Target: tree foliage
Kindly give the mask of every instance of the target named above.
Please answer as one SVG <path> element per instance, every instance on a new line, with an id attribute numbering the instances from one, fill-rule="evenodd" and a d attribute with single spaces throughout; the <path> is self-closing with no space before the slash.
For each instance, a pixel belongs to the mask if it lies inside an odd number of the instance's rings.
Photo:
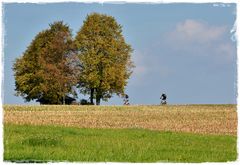
<path id="1" fill-rule="evenodd" d="M 21 57 L 17 59 L 13 67 L 15 79 L 16 94 L 21 96 L 27 101 L 36 99 L 43 98 L 50 104 L 59 104 L 64 103 L 64 97 L 68 94 L 75 94 L 73 87 L 76 83 L 79 72 L 79 61 L 76 57 L 73 45 L 72 35 L 70 30 L 68 26 L 62 22 L 55 22 L 52 24 L 50 24 L 50 28 L 44 30 L 38 34 L 36 36 Z"/>
<path id="2" fill-rule="evenodd" d="M 81 63 L 81 73 L 79 79 L 79 86 L 81 91 L 85 94 L 90 94 L 91 103 L 93 103 L 93 98 L 96 98 L 97 105 L 100 105 L 100 99 L 107 100 L 114 94 L 120 95 L 124 93 L 125 86 L 127 85 L 127 81 L 132 73 L 133 64 L 131 60 L 131 55 L 132 49 L 130 45 L 126 43 L 124 38 L 122 34 L 122 26 L 116 22 L 113 16 L 109 16 L 102 14 L 94 13 L 89 15 L 88 15 L 82 27 L 77 34 L 76 39 L 76 44 L 77 46 L 79 59 Z"/>

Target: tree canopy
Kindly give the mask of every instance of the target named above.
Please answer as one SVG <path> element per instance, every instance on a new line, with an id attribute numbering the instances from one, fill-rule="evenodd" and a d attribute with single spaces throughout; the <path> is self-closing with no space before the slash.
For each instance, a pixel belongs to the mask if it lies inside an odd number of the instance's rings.
<path id="1" fill-rule="evenodd" d="M 100 104 L 101 99 L 107 101 L 113 94 L 124 95 L 125 88 L 127 84 L 127 81 L 132 73 L 133 63 L 131 60 L 131 52 L 133 51 L 130 45 L 126 43 L 122 33 L 122 26 L 116 22 L 114 17 L 102 14 L 92 13 L 86 17 L 83 25 L 78 32 L 74 40 L 69 26 L 60 21 L 50 24 L 48 29 L 46 29 L 37 34 L 20 58 L 17 58 L 13 66 L 13 68 L 15 79 L 16 95 L 21 96 L 27 101 L 36 100 L 44 100 L 44 103 L 49 104 L 64 104 L 65 97 L 71 94 L 76 97 L 78 95 L 75 90 L 77 86 L 82 94 L 90 94 L 90 103 L 94 104 L 92 99 L 96 99 L 96 105 Z"/>
<path id="2" fill-rule="evenodd" d="M 21 96 L 27 101 L 42 98 L 46 99 L 48 104 L 60 104 L 64 103 L 64 99 L 66 95 L 71 94 L 76 95 L 76 93 L 73 89 L 73 86 L 76 85 L 77 79 L 79 76 L 79 62 L 78 58 L 76 58 L 71 31 L 67 25 L 60 21 L 49 25 L 51 27 L 38 33 L 21 57 L 17 59 L 13 66 L 14 73 L 15 79 L 15 85 L 16 95 Z"/>
<path id="3" fill-rule="evenodd" d="M 102 14 L 94 13 L 87 16 L 85 21 L 83 25 L 77 34 L 75 42 L 77 46 L 79 60 L 81 64 L 81 73 L 79 77 L 79 83 L 80 91 L 85 94 L 90 94 L 90 100 L 93 104 L 93 99 L 96 98 L 96 104 L 99 105 L 101 99 L 108 100 L 114 94 L 120 95 L 124 93 L 125 87 L 134 67 L 133 63 L 131 60 L 131 52 L 133 51 L 130 45 L 126 43 L 124 38 L 122 34 L 122 26 L 116 22 L 114 17 Z"/>

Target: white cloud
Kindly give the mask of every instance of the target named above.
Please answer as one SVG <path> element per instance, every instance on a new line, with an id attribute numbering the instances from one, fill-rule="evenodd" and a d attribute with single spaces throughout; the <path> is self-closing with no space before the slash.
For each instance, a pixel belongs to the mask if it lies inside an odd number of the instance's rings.
<path id="1" fill-rule="evenodd" d="M 175 30 L 169 33 L 169 39 L 171 40 L 175 40 L 179 42 L 188 42 L 203 43 L 215 41 L 221 39 L 221 38 L 226 31 L 226 27 L 224 26 L 219 26 L 221 27 L 215 26 L 211 26 L 205 22 L 188 19 L 183 22 L 178 23 L 176 26 Z"/>
<path id="2" fill-rule="evenodd" d="M 230 37 L 230 29 L 228 30 L 227 26 L 214 26 L 202 21 L 188 19 L 184 21 L 176 24 L 175 28 L 171 32 L 167 33 L 166 38 L 166 42 L 167 46 L 171 46 L 172 50 L 179 54 L 183 54 L 191 56 L 193 55 L 198 56 L 211 56 L 218 60 L 233 59 L 236 51 L 232 42 L 231 38 L 228 38 L 228 34 Z"/>
<path id="3" fill-rule="evenodd" d="M 202 21 L 192 20 L 189 19 L 182 22 L 176 24 L 175 28 L 164 37 L 166 37 L 164 41 L 162 40 L 158 41 L 154 46 L 135 50 L 132 57 L 135 65 L 134 71 L 130 81 L 130 85 L 140 86 L 144 86 L 149 81 L 151 81 L 150 77 L 154 75 L 156 77 L 162 80 L 170 77 L 174 75 L 178 72 L 174 65 L 174 59 L 185 59 L 191 61 L 195 61 L 200 60 L 201 62 L 206 61 L 210 61 L 209 63 L 213 62 L 219 64 L 231 62 L 236 53 L 235 47 L 230 38 L 228 38 L 228 31 L 230 37 L 230 29 L 228 30 L 229 27 L 225 26 L 214 26 Z M 177 67 L 182 67 L 180 63 Z M 181 57 L 176 57 L 178 56 L 183 56 Z"/>

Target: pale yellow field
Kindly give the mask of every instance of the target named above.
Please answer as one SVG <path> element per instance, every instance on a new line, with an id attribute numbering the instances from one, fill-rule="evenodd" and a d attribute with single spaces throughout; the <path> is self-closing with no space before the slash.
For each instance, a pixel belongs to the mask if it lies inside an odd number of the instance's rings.
<path id="1" fill-rule="evenodd" d="M 24 124 L 41 125 L 53 125 L 70 126 L 84 128 L 142 128 L 154 130 L 158 130 L 182 132 L 188 132 L 206 134 L 216 134 L 237 135 L 237 109 L 236 105 L 178 105 L 156 106 L 77 106 L 79 105 L 71 106 L 64 106 L 58 105 L 50 106 L 28 106 L 4 105 L 4 123 Z"/>

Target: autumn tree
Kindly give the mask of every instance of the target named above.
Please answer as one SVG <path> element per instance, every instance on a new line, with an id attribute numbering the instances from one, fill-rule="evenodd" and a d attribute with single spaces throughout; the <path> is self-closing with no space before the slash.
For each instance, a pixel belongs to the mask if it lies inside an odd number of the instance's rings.
<path id="1" fill-rule="evenodd" d="M 27 101 L 42 98 L 47 101 L 48 104 L 64 104 L 65 96 L 69 94 L 76 94 L 73 88 L 74 85 L 76 85 L 77 79 L 79 72 L 79 60 L 76 56 L 74 49 L 71 31 L 68 26 L 62 22 L 55 22 L 49 26 L 51 27 L 38 33 L 21 57 L 17 59 L 13 66 L 14 73 L 15 79 L 15 85 L 16 95 L 21 96 Z"/>
<path id="2" fill-rule="evenodd" d="M 96 100 L 96 104 L 99 105 L 101 99 L 106 100 L 112 97 L 113 93 L 119 95 L 123 94 L 129 78 L 132 72 L 133 64 L 131 60 L 131 55 L 132 49 L 130 45 L 126 43 L 124 38 L 122 34 L 122 26 L 116 22 L 114 17 L 102 14 L 94 13 L 87 16 L 82 27 L 77 34 L 76 39 L 76 43 L 78 51 L 78 56 L 81 63 L 81 73 L 79 78 L 79 82 L 80 91 L 86 94 L 90 94 L 90 100 L 93 105 L 93 98 L 97 99 Z"/>

